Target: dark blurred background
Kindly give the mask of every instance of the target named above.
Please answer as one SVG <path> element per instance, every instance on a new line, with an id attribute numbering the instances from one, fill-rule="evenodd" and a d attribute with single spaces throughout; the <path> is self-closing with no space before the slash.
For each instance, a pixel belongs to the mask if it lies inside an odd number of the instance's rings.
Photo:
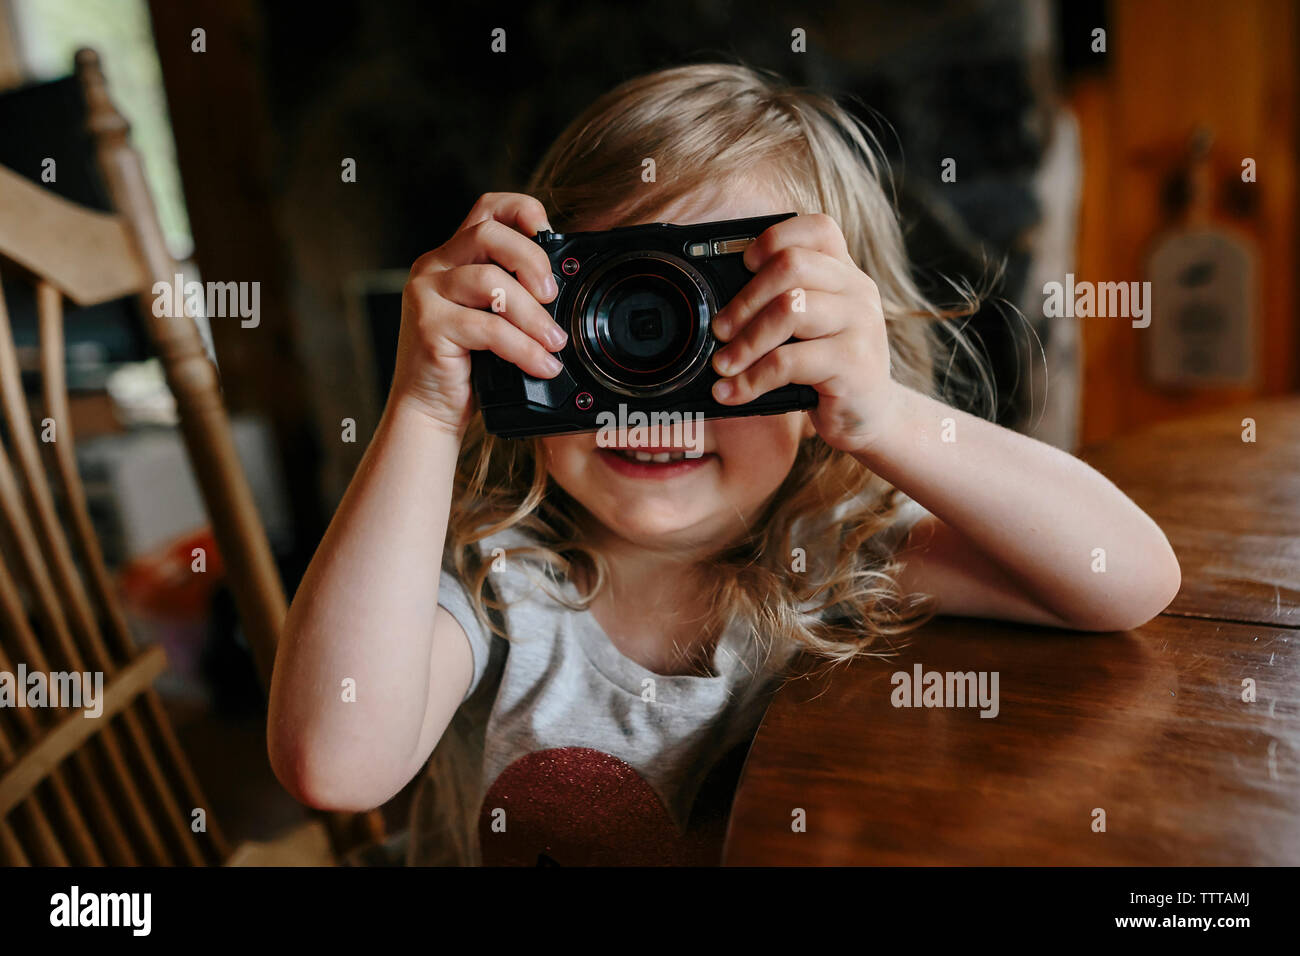
<path id="1" fill-rule="evenodd" d="M 572 0 L 524 5 L 432 4 L 418 0 L 316 4 L 246 0 L 0 0 L 0 163 L 39 182 L 42 157 L 77 155 L 58 130 L 75 128 L 78 105 L 65 82 L 77 46 L 94 46 L 146 164 L 172 252 L 204 280 L 260 282 L 260 324 L 213 318 L 209 334 L 244 460 L 291 592 L 377 423 L 392 362 L 401 285 L 414 258 L 445 241 L 481 192 L 519 189 L 548 144 L 580 109 L 619 81 L 662 66 L 714 59 L 738 59 L 855 98 L 849 105 L 872 124 L 894 168 L 899 207 L 919 280 L 943 299 L 946 277 L 992 287 L 994 298 L 970 324 L 998 384 L 996 419 L 1069 450 L 1167 418 L 1296 387 L 1296 10 L 1288 0 L 1080 2 L 960 0 L 887 3 L 707 2 L 617 5 Z M 139 622 L 169 644 L 176 699 L 194 701 L 191 739 L 238 751 L 224 798 L 254 836 L 274 828 L 273 791 L 259 739 L 262 698 L 222 591 L 178 603 L 149 575 L 150 562 L 203 534 L 203 516 L 169 422 L 165 386 L 147 359 L 131 304 L 70 315 L 69 358 L 83 468 L 93 477 L 94 504 Z M 1125 320 L 1044 318 L 1045 281 L 1141 281 L 1152 250 L 1193 228 L 1229 235 L 1252 264 L 1254 284 L 1179 341 L 1160 340 L 1183 359 L 1154 368 L 1143 335 Z M 88 161 L 71 161 L 53 189 L 89 205 L 104 203 Z M 8 294 L 20 344 L 36 343 L 31 303 Z M 199 718 L 214 713 L 245 724 L 243 738 Z M 1240 368 L 1215 364 L 1238 346 L 1250 359 Z M 945 158 L 957 159 L 956 182 L 940 179 Z M 505 29 L 505 52 L 491 52 L 493 29 Z M 355 160 L 355 182 L 340 176 L 346 159 Z M 1251 159 L 1258 178 L 1242 182 L 1244 160 Z"/>

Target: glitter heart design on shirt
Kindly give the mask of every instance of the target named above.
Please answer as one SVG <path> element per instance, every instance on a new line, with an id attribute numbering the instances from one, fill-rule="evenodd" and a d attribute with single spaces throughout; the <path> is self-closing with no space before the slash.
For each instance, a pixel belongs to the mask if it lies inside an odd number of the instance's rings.
<path id="1" fill-rule="evenodd" d="M 484 866 L 635 866 L 716 865 L 718 861 L 717 834 L 691 831 L 681 836 L 656 792 L 633 767 L 617 757 L 590 748 L 564 747 L 532 752 L 512 762 L 489 788 L 479 811 L 479 839 Z"/>

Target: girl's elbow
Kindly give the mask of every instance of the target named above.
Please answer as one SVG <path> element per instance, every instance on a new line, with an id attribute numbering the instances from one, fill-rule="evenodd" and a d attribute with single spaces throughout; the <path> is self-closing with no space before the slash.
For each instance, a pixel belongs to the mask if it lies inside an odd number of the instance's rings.
<path id="1" fill-rule="evenodd" d="M 1081 628 L 1088 631 L 1111 632 L 1135 630 L 1150 622 L 1170 606 L 1181 589 L 1181 567 L 1171 548 L 1167 554 L 1142 576 L 1141 585 L 1128 594 L 1125 600 L 1104 599 L 1096 612 Z"/>
<path id="2" fill-rule="evenodd" d="M 1144 608 L 1149 611 L 1143 624 L 1152 619 L 1169 607 L 1177 596 L 1181 588 L 1181 567 L 1177 557 L 1171 546 L 1162 534 L 1162 553 L 1149 578 L 1150 583 L 1147 590 L 1148 601 Z"/>
<path id="3" fill-rule="evenodd" d="M 383 804 L 387 798 L 374 792 L 374 788 L 364 783 L 357 785 L 366 776 L 341 772 L 334 761 L 313 756 L 308 749 L 301 746 L 270 748 L 269 756 L 273 772 L 283 787 L 296 801 L 312 809 L 329 812 L 356 813 L 365 812 Z"/>
<path id="4" fill-rule="evenodd" d="M 295 797 L 299 802 L 312 809 L 324 812 L 354 814 L 366 813 L 388 802 L 384 798 L 375 799 L 366 795 L 343 790 L 335 790 L 328 787 L 308 788 Z"/>
<path id="5" fill-rule="evenodd" d="M 268 754 L 272 771 L 283 788 L 299 803 L 317 809 L 331 809 L 319 805 L 322 791 L 320 775 L 313 767 L 305 747 L 276 740 L 272 738 L 269 743 Z"/>
<path id="6" fill-rule="evenodd" d="M 1181 589 L 1181 566 L 1171 547 L 1170 547 L 1166 563 L 1164 578 L 1163 602 L 1160 611 L 1165 610 L 1174 601 Z"/>

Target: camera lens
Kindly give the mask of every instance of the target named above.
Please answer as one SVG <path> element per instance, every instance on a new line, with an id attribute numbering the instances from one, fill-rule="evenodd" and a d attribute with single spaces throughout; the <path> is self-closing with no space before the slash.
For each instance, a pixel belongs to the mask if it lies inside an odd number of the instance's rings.
<path id="1" fill-rule="evenodd" d="M 594 269 L 586 286 L 578 295 L 575 319 L 579 352 L 591 371 L 613 390 L 632 395 L 657 395 L 678 388 L 692 379 L 707 362 L 708 324 L 713 312 L 713 299 L 707 283 L 690 265 L 663 253 L 628 253 Z"/>
<path id="2" fill-rule="evenodd" d="M 680 289 L 656 275 L 644 274 L 628 276 L 612 284 L 596 304 L 595 329 L 601 351 L 620 367 L 635 372 L 655 372 L 669 367 L 682 353 L 689 344 L 693 327 L 691 304 Z"/>

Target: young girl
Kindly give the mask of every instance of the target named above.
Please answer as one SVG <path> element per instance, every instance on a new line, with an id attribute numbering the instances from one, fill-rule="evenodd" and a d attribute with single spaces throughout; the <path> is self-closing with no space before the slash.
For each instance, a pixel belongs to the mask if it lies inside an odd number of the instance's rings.
<path id="1" fill-rule="evenodd" d="M 454 236 L 415 263 L 405 290 L 397 371 L 382 421 L 293 602 L 274 669 L 268 741 L 274 771 L 293 795 L 314 807 L 355 812 L 383 804 L 428 766 L 413 808 L 410 861 L 547 864 L 717 862 L 735 770 L 774 689 L 798 650 L 832 662 L 870 653 L 935 612 L 1101 631 L 1135 628 L 1162 610 L 1180 587 L 1179 566 L 1161 530 L 1109 481 L 1072 456 L 936 400 L 936 331 L 948 321 L 914 286 L 871 139 L 835 101 L 737 65 L 693 65 L 633 79 L 597 100 L 553 145 L 524 194 L 483 195 Z M 542 307 L 557 294 L 547 258 L 532 238 L 539 230 L 598 230 L 646 222 L 694 223 L 786 212 L 801 213 L 764 231 L 743 254 L 753 279 L 713 319 L 717 401 L 738 406 L 788 382 L 815 386 L 820 403 L 808 412 L 706 421 L 700 458 L 680 458 L 681 447 L 600 447 L 594 433 L 509 441 L 485 434 L 470 389 L 470 350 L 490 350 L 536 378 L 554 377 L 567 332 Z M 1106 573 L 1093 573 L 1095 549 L 1105 549 Z"/>

